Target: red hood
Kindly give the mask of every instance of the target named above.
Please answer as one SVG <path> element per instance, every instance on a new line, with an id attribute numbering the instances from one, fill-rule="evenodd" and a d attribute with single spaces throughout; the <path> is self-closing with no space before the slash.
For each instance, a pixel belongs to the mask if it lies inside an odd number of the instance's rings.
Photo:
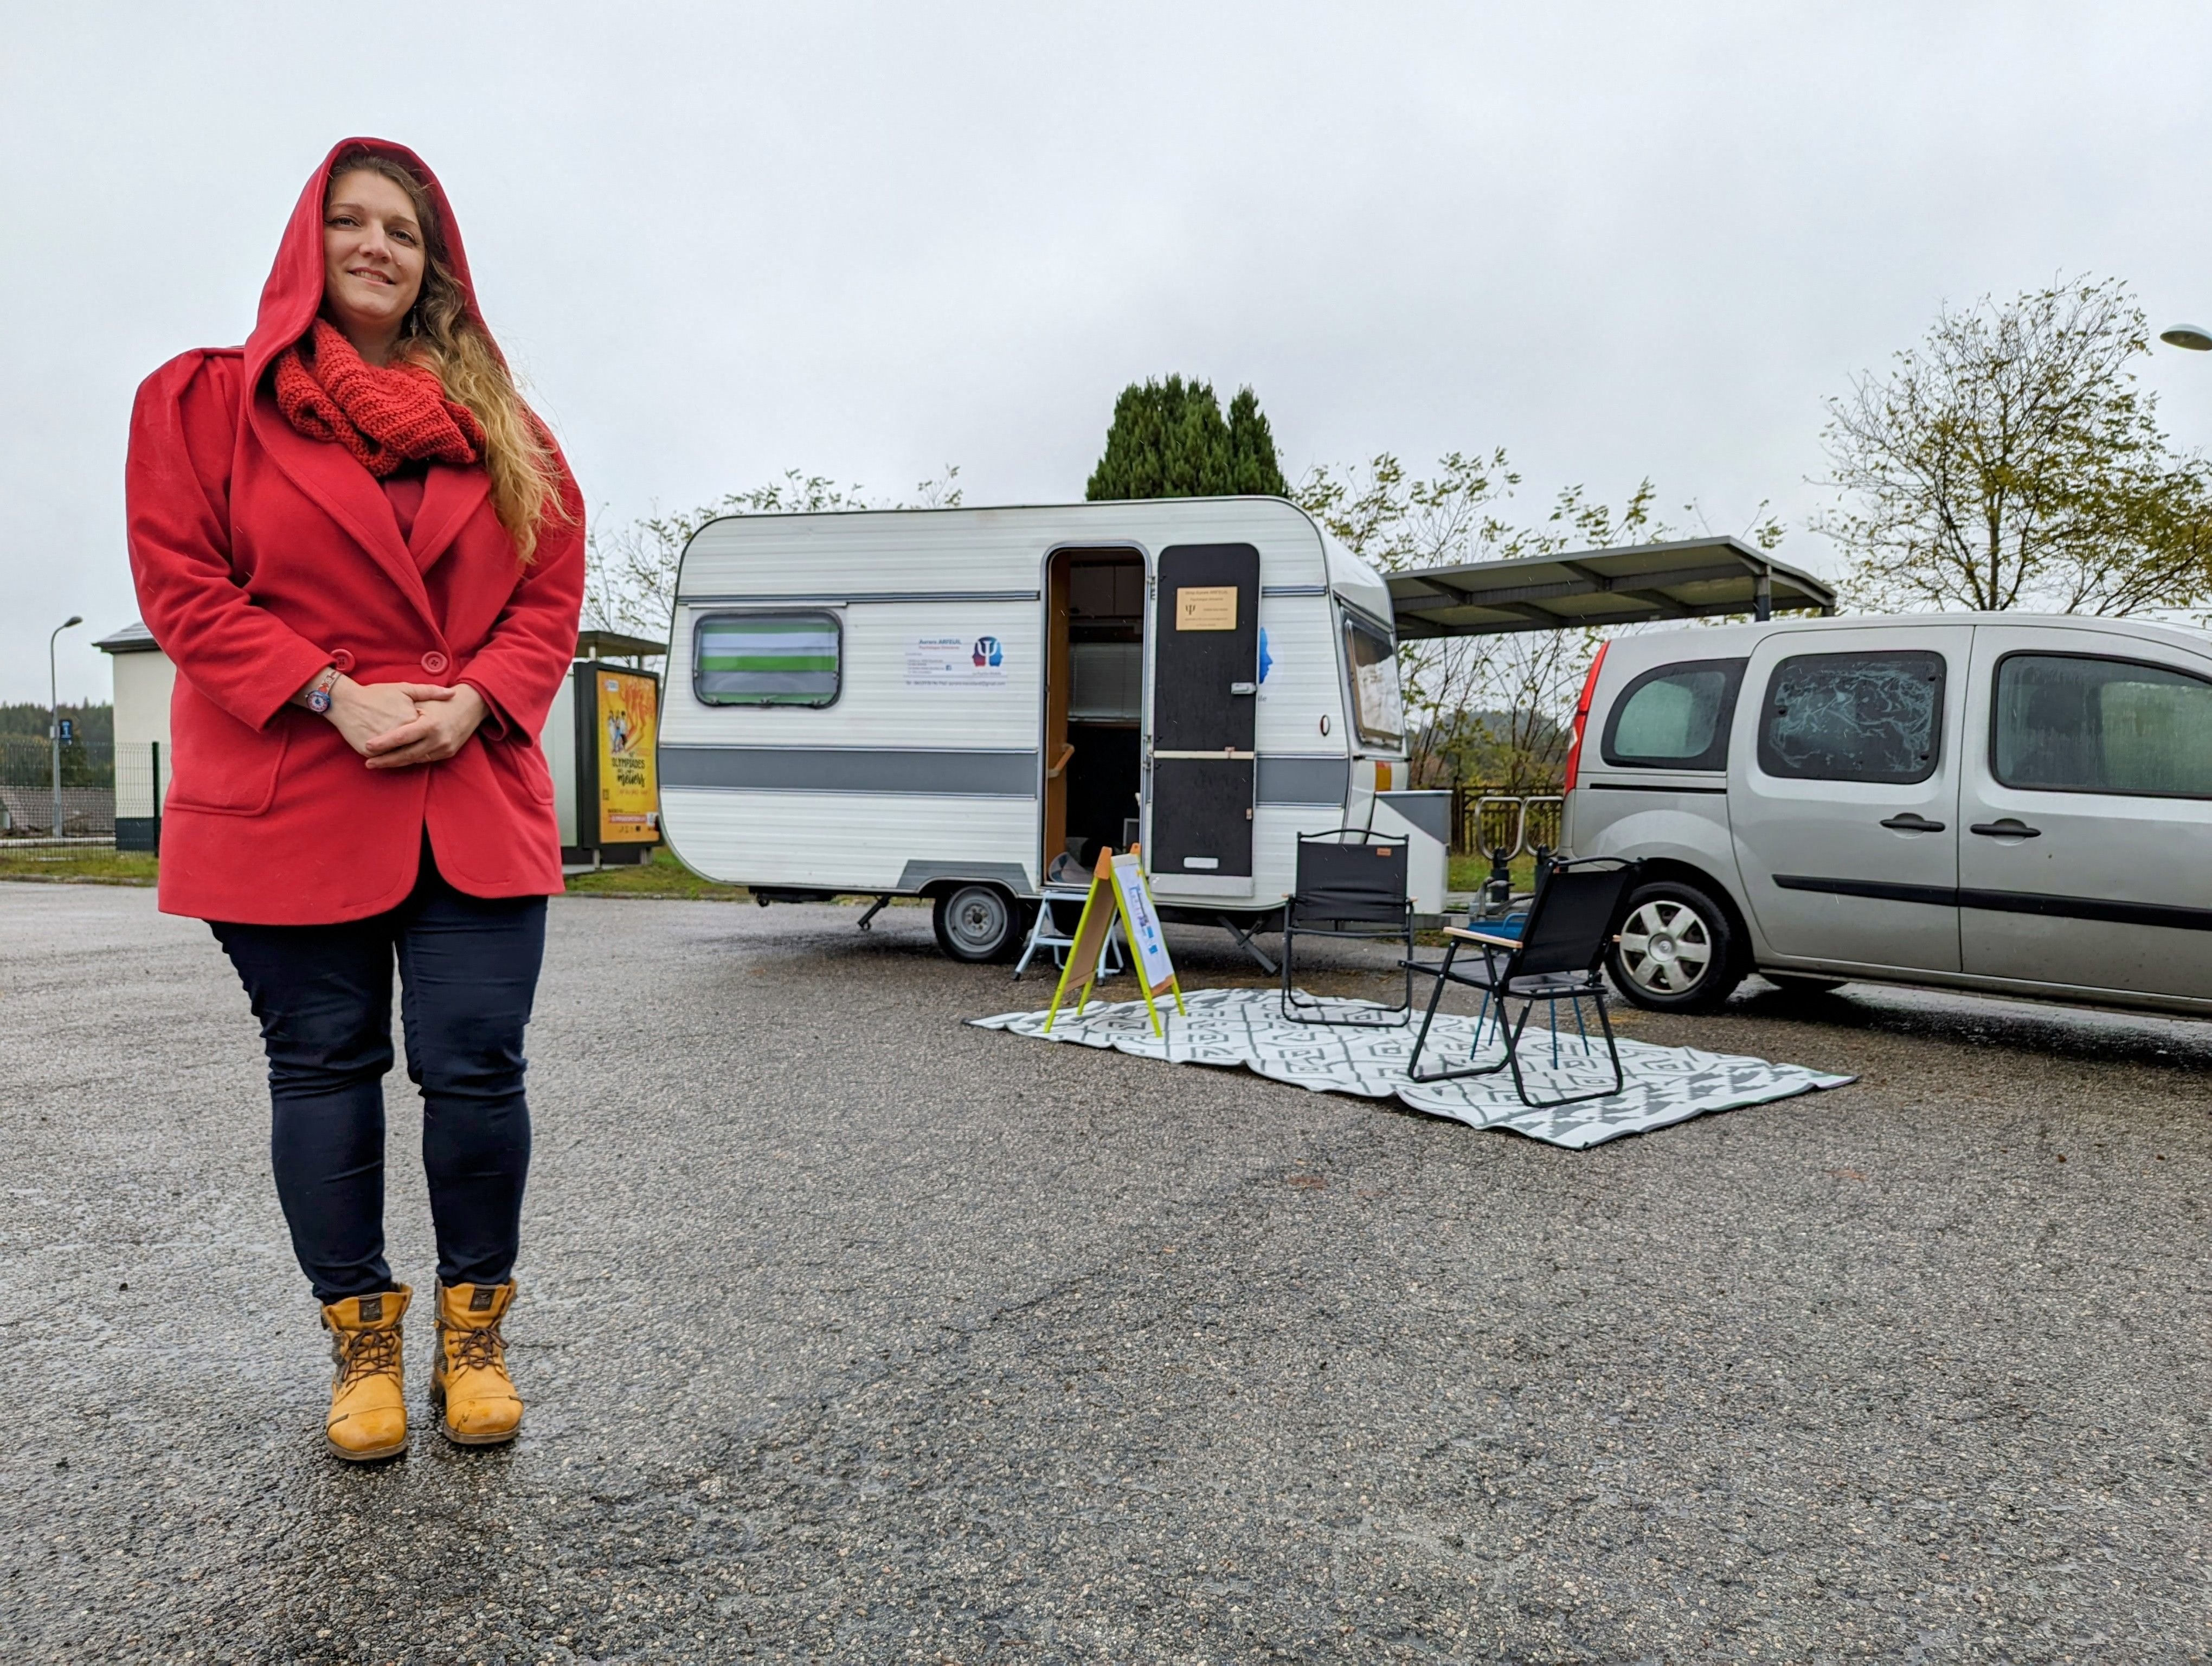
<path id="1" fill-rule="evenodd" d="M 416 176 L 434 204 L 440 220 L 445 263 L 466 295 L 469 314 L 480 328 L 483 327 L 457 220 L 436 177 L 412 150 L 380 139 L 362 137 L 343 139 L 328 153 L 309 179 L 286 226 L 272 270 L 262 292 L 256 325 L 246 344 L 246 389 L 254 389 L 270 362 L 307 332 L 319 308 L 324 288 L 323 217 L 331 167 L 341 153 L 360 148 L 398 161 Z"/>

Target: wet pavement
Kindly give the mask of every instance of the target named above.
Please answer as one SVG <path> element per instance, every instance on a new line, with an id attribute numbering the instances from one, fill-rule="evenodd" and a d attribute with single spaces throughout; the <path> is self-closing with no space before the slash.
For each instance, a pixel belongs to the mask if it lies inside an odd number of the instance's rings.
<path id="1" fill-rule="evenodd" d="M 512 1342 L 530 1420 L 514 1449 L 459 1452 L 421 1430 L 406 1459 L 363 1471 L 321 1452 L 325 1355 L 266 1175 L 265 1101 L 246 1003 L 203 926 L 158 916 L 145 891 L 0 884 L 0 1661 L 839 1661 L 2185 1662 L 2212 1655 L 2212 1299 L 2208 1299 L 2212 1026 L 1860 988 L 1814 1000 L 1747 992 L 1711 1019 L 1627 1018 L 1632 1034 L 1859 1073 L 1854 1088 L 1720 1115 L 1579 1153 L 1226 1072 L 1170 1067 L 963 1028 L 961 1018 L 1043 1002 L 1047 984 L 939 960 L 919 909 L 852 930 L 854 910 L 562 899 L 532 1042 L 538 1142 Z M 392 1091 L 393 1262 L 420 1284 L 432 1265 L 410 1093 Z M 1180 935 L 1189 982 L 1244 981 L 1218 935 Z M 409 1363 L 419 1408 L 428 1329 L 415 1329 Z"/>

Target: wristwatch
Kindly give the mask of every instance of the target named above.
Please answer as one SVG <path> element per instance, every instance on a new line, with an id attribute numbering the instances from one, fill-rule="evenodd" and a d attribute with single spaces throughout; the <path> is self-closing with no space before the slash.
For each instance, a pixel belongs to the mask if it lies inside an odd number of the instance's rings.
<path id="1" fill-rule="evenodd" d="M 314 682 L 306 696 L 307 708 L 316 714 L 327 714 L 332 702 L 332 690 L 340 672 L 334 667 L 328 667 Z"/>

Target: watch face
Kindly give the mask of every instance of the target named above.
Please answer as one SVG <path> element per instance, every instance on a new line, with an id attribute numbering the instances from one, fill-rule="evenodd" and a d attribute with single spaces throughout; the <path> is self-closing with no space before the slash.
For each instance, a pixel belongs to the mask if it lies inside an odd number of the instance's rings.
<path id="1" fill-rule="evenodd" d="M 319 688 L 310 693 L 307 702 L 308 708 L 317 714 L 325 714 L 332 704 L 329 690 Z"/>

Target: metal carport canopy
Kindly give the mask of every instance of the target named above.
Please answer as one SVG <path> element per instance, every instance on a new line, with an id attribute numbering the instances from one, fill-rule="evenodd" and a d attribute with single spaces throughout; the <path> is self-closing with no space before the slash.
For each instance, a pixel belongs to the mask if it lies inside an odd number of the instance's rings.
<path id="1" fill-rule="evenodd" d="M 1833 614 L 1836 599 L 1832 587 L 1735 538 L 1723 536 L 1626 547 L 1400 571 L 1386 575 L 1400 641 L 1747 614 L 1763 620 L 1777 611 Z"/>

